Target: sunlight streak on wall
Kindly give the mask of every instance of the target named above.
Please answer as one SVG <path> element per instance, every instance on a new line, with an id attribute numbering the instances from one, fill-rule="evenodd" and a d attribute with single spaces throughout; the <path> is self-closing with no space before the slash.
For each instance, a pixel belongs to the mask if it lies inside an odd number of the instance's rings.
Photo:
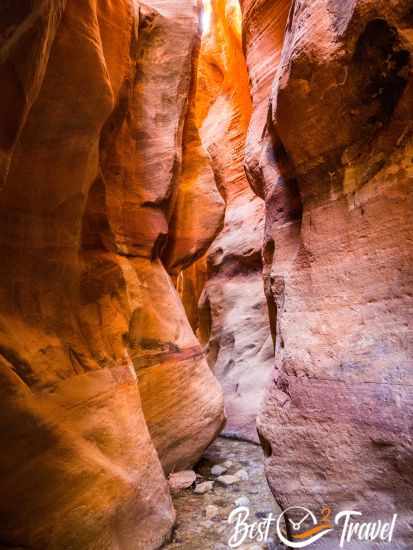
<path id="1" fill-rule="evenodd" d="M 212 11 L 211 0 L 203 0 L 203 6 L 201 16 L 201 25 L 202 33 L 205 34 L 209 33 L 210 29 L 211 29 L 212 17 Z"/>

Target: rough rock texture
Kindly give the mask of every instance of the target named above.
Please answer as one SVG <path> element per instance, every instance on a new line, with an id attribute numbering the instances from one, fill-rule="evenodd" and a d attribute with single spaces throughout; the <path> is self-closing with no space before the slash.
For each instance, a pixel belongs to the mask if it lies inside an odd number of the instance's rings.
<path id="1" fill-rule="evenodd" d="M 370 519 L 388 518 L 397 511 L 399 520 L 392 548 L 412 548 L 413 542 L 411 530 L 413 443 L 410 417 L 413 412 L 412 371 L 413 282 L 412 277 L 412 163 L 413 81 L 412 77 L 413 17 L 411 2 L 406 0 L 384 1 L 295 0 L 288 22 L 280 62 L 276 67 L 283 35 L 269 25 L 272 10 L 283 12 L 287 2 L 243 2 L 247 59 L 258 111 L 265 93 L 270 102 L 265 114 L 254 115 L 266 124 L 252 124 L 247 147 L 247 171 L 253 188 L 266 200 L 266 224 L 263 254 L 265 285 L 276 348 L 276 369 L 258 425 L 266 455 L 267 476 L 277 501 L 284 507 L 293 504 L 332 505 L 335 510 L 357 509 Z M 269 62 L 259 61 L 263 45 L 274 40 Z M 363 543 L 360 548 L 374 547 Z"/>
<path id="2" fill-rule="evenodd" d="M 290 8 L 291 0 L 240 0 L 242 10 L 243 24 L 243 41 L 253 107 L 248 133 L 245 151 L 245 160 L 250 184 L 259 196 L 263 196 L 260 190 L 262 176 L 257 165 L 261 155 L 261 151 L 267 135 L 265 131 L 268 115 L 269 96 L 281 54 L 285 29 Z"/>
<path id="3" fill-rule="evenodd" d="M 207 349 L 208 361 L 223 387 L 227 417 L 226 432 L 257 441 L 255 420 L 273 364 L 273 351 L 262 279 L 261 249 L 264 225 L 264 203 L 251 190 L 243 170 L 244 149 L 251 108 L 248 78 L 241 42 L 241 15 L 238 1 L 215 0 L 208 5 L 204 20 L 206 25 L 201 47 L 201 54 L 198 68 L 197 121 L 204 147 L 208 150 L 219 187 L 226 204 L 223 228 L 208 251 L 207 256 L 184 273 L 181 286 L 188 315 Z M 196 300 L 200 295 L 200 314 L 196 316 Z"/>
<path id="4" fill-rule="evenodd" d="M 62 0 L 3 2 L 0 8 L 0 247 L 1 251 L 0 292 L 1 432 L 5 449 L 0 460 L 0 545 L 40 549 L 121 549 L 158 547 L 168 534 L 175 518 L 163 470 L 180 469 L 194 462 L 223 425 L 222 394 L 188 322 L 177 292 L 163 264 L 185 265 L 203 253 L 221 225 L 219 212 L 208 225 L 200 223 L 195 236 L 185 243 L 176 235 L 177 216 L 188 223 L 181 195 L 182 137 L 191 121 L 187 116 L 198 38 L 198 12 L 193 1 L 149 0 L 143 4 L 131 0 L 66 2 Z M 223 203 L 214 188 L 213 173 L 204 160 L 201 173 L 192 173 L 193 189 L 200 209 Z M 210 181 L 207 194 L 203 194 L 206 178 Z M 172 243 L 164 248 L 169 230 Z M 197 156 L 206 159 L 198 145 Z"/>

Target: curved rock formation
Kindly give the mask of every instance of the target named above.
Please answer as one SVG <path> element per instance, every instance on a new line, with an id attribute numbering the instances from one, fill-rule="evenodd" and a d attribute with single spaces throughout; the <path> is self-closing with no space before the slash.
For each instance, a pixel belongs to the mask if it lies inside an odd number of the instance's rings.
<path id="1" fill-rule="evenodd" d="M 252 192 L 244 171 L 244 148 L 251 110 L 251 102 L 248 78 L 241 42 L 241 14 L 238 0 L 229 1 L 215 0 L 205 4 L 205 26 L 198 69 L 198 91 L 196 99 L 197 124 L 200 129 L 202 143 L 209 153 L 218 184 L 226 205 L 223 228 L 209 249 L 206 257 L 183 275 L 182 286 L 183 300 L 202 341 L 206 346 L 209 364 L 221 383 L 224 391 L 227 422 L 225 433 L 257 441 L 255 420 L 273 364 L 273 350 L 263 289 L 261 252 L 264 224 L 264 202 Z M 194 315 L 198 298 L 200 310 L 198 315 Z"/>
<path id="2" fill-rule="evenodd" d="M 413 14 L 410 0 L 224 0 L 204 3 L 204 38 L 200 43 L 200 0 L 82 0 L 3 0 L 0 10 L 0 421 L 4 451 L 0 459 L 0 547 L 60 550 L 119 550 L 159 548 L 169 536 L 175 516 L 164 474 L 191 466 L 224 425 L 223 395 L 212 369 L 223 384 L 229 418 L 227 434 L 254 439 L 257 409 L 275 359 L 275 366 L 258 424 L 269 483 L 278 504 L 362 510 L 365 519 L 384 520 L 398 513 L 397 536 L 391 548 L 411 548 L 413 438 L 410 419 L 413 412 L 412 340 Z M 331 540 L 322 539 L 317 547 L 331 550 Z"/>
<path id="3" fill-rule="evenodd" d="M 265 286 L 276 349 L 276 369 L 258 425 L 266 455 L 266 471 L 274 496 L 283 507 L 293 504 L 330 504 L 335 510 L 356 509 L 371 519 L 386 518 L 399 513 L 397 541 L 392 543 L 393 548 L 411 547 L 412 482 L 413 442 L 409 420 L 413 411 L 413 396 L 411 378 L 412 352 L 412 140 L 412 31 L 413 21 L 410 1 L 294 1 L 283 39 L 276 25 L 271 29 L 271 12 L 286 13 L 287 2 L 243 2 L 246 38 L 246 52 L 256 109 L 248 141 L 246 164 L 251 185 L 266 202 L 266 224 L 263 254 Z M 256 61 L 267 43 L 272 50 L 260 63 Z M 267 96 L 270 106 L 262 113 Z"/>
<path id="4" fill-rule="evenodd" d="M 1 458 L 0 544 L 4 547 L 102 549 L 156 548 L 168 535 L 175 518 L 164 473 L 195 462 L 223 424 L 222 394 L 193 333 L 162 259 L 169 231 L 176 236 L 174 216 L 186 218 L 175 204 L 180 202 L 182 142 L 187 113 L 198 40 L 198 9 L 191 0 L 178 3 L 167 0 L 150 0 L 144 4 L 133 0 L 68 2 L 58 0 L 3 2 L 0 11 L 1 114 L 0 169 L 0 245 L 3 261 L 0 268 L 0 292 L 1 430 L 6 451 Z M 220 227 L 219 214 L 212 221 L 197 228 L 197 237 L 183 244 L 175 237 L 174 268 L 200 257 Z M 220 206 L 212 171 L 205 160 L 202 174 L 193 174 L 194 187 L 202 202 L 206 178 L 210 182 L 204 199 Z"/>

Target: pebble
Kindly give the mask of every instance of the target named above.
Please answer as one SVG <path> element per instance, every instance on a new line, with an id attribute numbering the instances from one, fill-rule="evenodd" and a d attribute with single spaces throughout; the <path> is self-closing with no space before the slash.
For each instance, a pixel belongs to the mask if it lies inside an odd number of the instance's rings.
<path id="1" fill-rule="evenodd" d="M 244 469 L 242 469 L 240 470 L 234 474 L 234 476 L 243 481 L 247 481 L 249 480 L 249 476 L 247 471 Z"/>
<path id="2" fill-rule="evenodd" d="M 214 485 L 214 481 L 206 481 L 195 486 L 194 493 L 197 494 L 204 494 L 211 491 L 212 490 Z"/>
<path id="3" fill-rule="evenodd" d="M 219 508 L 216 506 L 212 505 L 208 505 L 205 510 L 205 514 L 207 519 L 209 520 L 215 518 L 219 513 Z"/>
<path id="4" fill-rule="evenodd" d="M 246 496 L 241 496 L 235 500 L 235 505 L 239 507 L 240 506 L 248 507 L 250 503 L 250 501 L 248 497 Z"/>
<path id="5" fill-rule="evenodd" d="M 233 464 L 233 462 L 229 460 L 225 461 L 222 465 L 224 467 L 228 470 Z"/>
<path id="6" fill-rule="evenodd" d="M 173 493 L 177 493 L 184 489 L 188 488 L 196 481 L 196 476 L 195 472 L 191 470 L 186 470 L 188 471 L 183 471 L 170 474 L 168 479 L 169 487 Z"/>
<path id="7" fill-rule="evenodd" d="M 216 465 L 211 468 L 211 474 L 215 476 L 219 476 L 223 474 L 227 471 L 227 468 L 225 466 L 221 465 Z"/>
<path id="8" fill-rule="evenodd" d="M 225 486 L 228 486 L 239 482 L 240 481 L 239 477 L 238 477 L 234 475 L 222 475 L 217 478 L 217 481 Z"/>

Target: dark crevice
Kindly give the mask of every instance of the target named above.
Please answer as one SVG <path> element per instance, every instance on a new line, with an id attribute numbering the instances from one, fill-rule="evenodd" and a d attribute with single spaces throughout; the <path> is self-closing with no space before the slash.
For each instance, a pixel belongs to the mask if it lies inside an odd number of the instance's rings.
<path id="1" fill-rule="evenodd" d="M 271 190 L 266 199 L 267 207 L 267 216 L 270 220 L 271 226 L 275 223 L 283 223 L 301 220 L 302 214 L 302 201 L 299 182 L 294 165 L 287 150 L 279 137 L 277 132 L 272 123 L 272 121 L 268 121 L 268 128 L 270 133 L 272 144 L 273 158 L 272 162 L 275 164 L 280 175 L 275 185 L 272 186 Z"/>
<path id="2" fill-rule="evenodd" d="M 367 123 L 374 126 L 386 124 L 391 117 L 407 84 L 410 59 L 410 53 L 401 47 L 400 40 L 397 30 L 382 19 L 376 19 L 369 22 L 358 40 L 353 60 L 353 76 L 360 89 L 359 99 L 366 109 Z"/>
<path id="3" fill-rule="evenodd" d="M 266 439 L 258 428 L 257 427 L 257 432 L 261 446 L 262 447 L 265 458 L 270 458 L 272 455 L 272 448 L 270 442 Z"/>
<path id="4" fill-rule="evenodd" d="M 213 347 L 214 340 L 210 341 L 212 330 L 212 318 L 211 305 L 208 297 L 204 289 L 199 302 L 199 307 L 198 311 L 199 317 L 199 326 L 198 335 L 201 345 L 205 345 L 209 342 L 208 346 L 209 348 L 207 352 L 208 358 L 208 362 L 210 362 L 209 358 L 211 354 L 213 357 L 213 365 L 215 362 L 218 354 L 218 350 L 214 350 Z M 215 347 L 219 347 L 215 342 Z"/>
<path id="5" fill-rule="evenodd" d="M 153 261 L 163 256 L 165 250 L 166 250 L 168 242 L 168 235 L 163 233 L 160 233 L 156 239 L 152 249 L 151 258 L 152 262 Z"/>
<path id="6" fill-rule="evenodd" d="M 36 380 L 35 374 L 30 364 L 26 361 L 20 357 L 16 351 L 10 348 L 4 346 L 0 346 L 0 355 L 12 366 L 13 370 L 18 377 L 29 387 L 31 387 L 35 384 Z"/>
<path id="7" fill-rule="evenodd" d="M 275 251 L 275 245 L 274 241 L 272 237 L 270 237 L 265 240 L 263 247 L 262 256 L 263 254 L 263 264 L 268 265 L 272 264 L 273 259 Z"/>

